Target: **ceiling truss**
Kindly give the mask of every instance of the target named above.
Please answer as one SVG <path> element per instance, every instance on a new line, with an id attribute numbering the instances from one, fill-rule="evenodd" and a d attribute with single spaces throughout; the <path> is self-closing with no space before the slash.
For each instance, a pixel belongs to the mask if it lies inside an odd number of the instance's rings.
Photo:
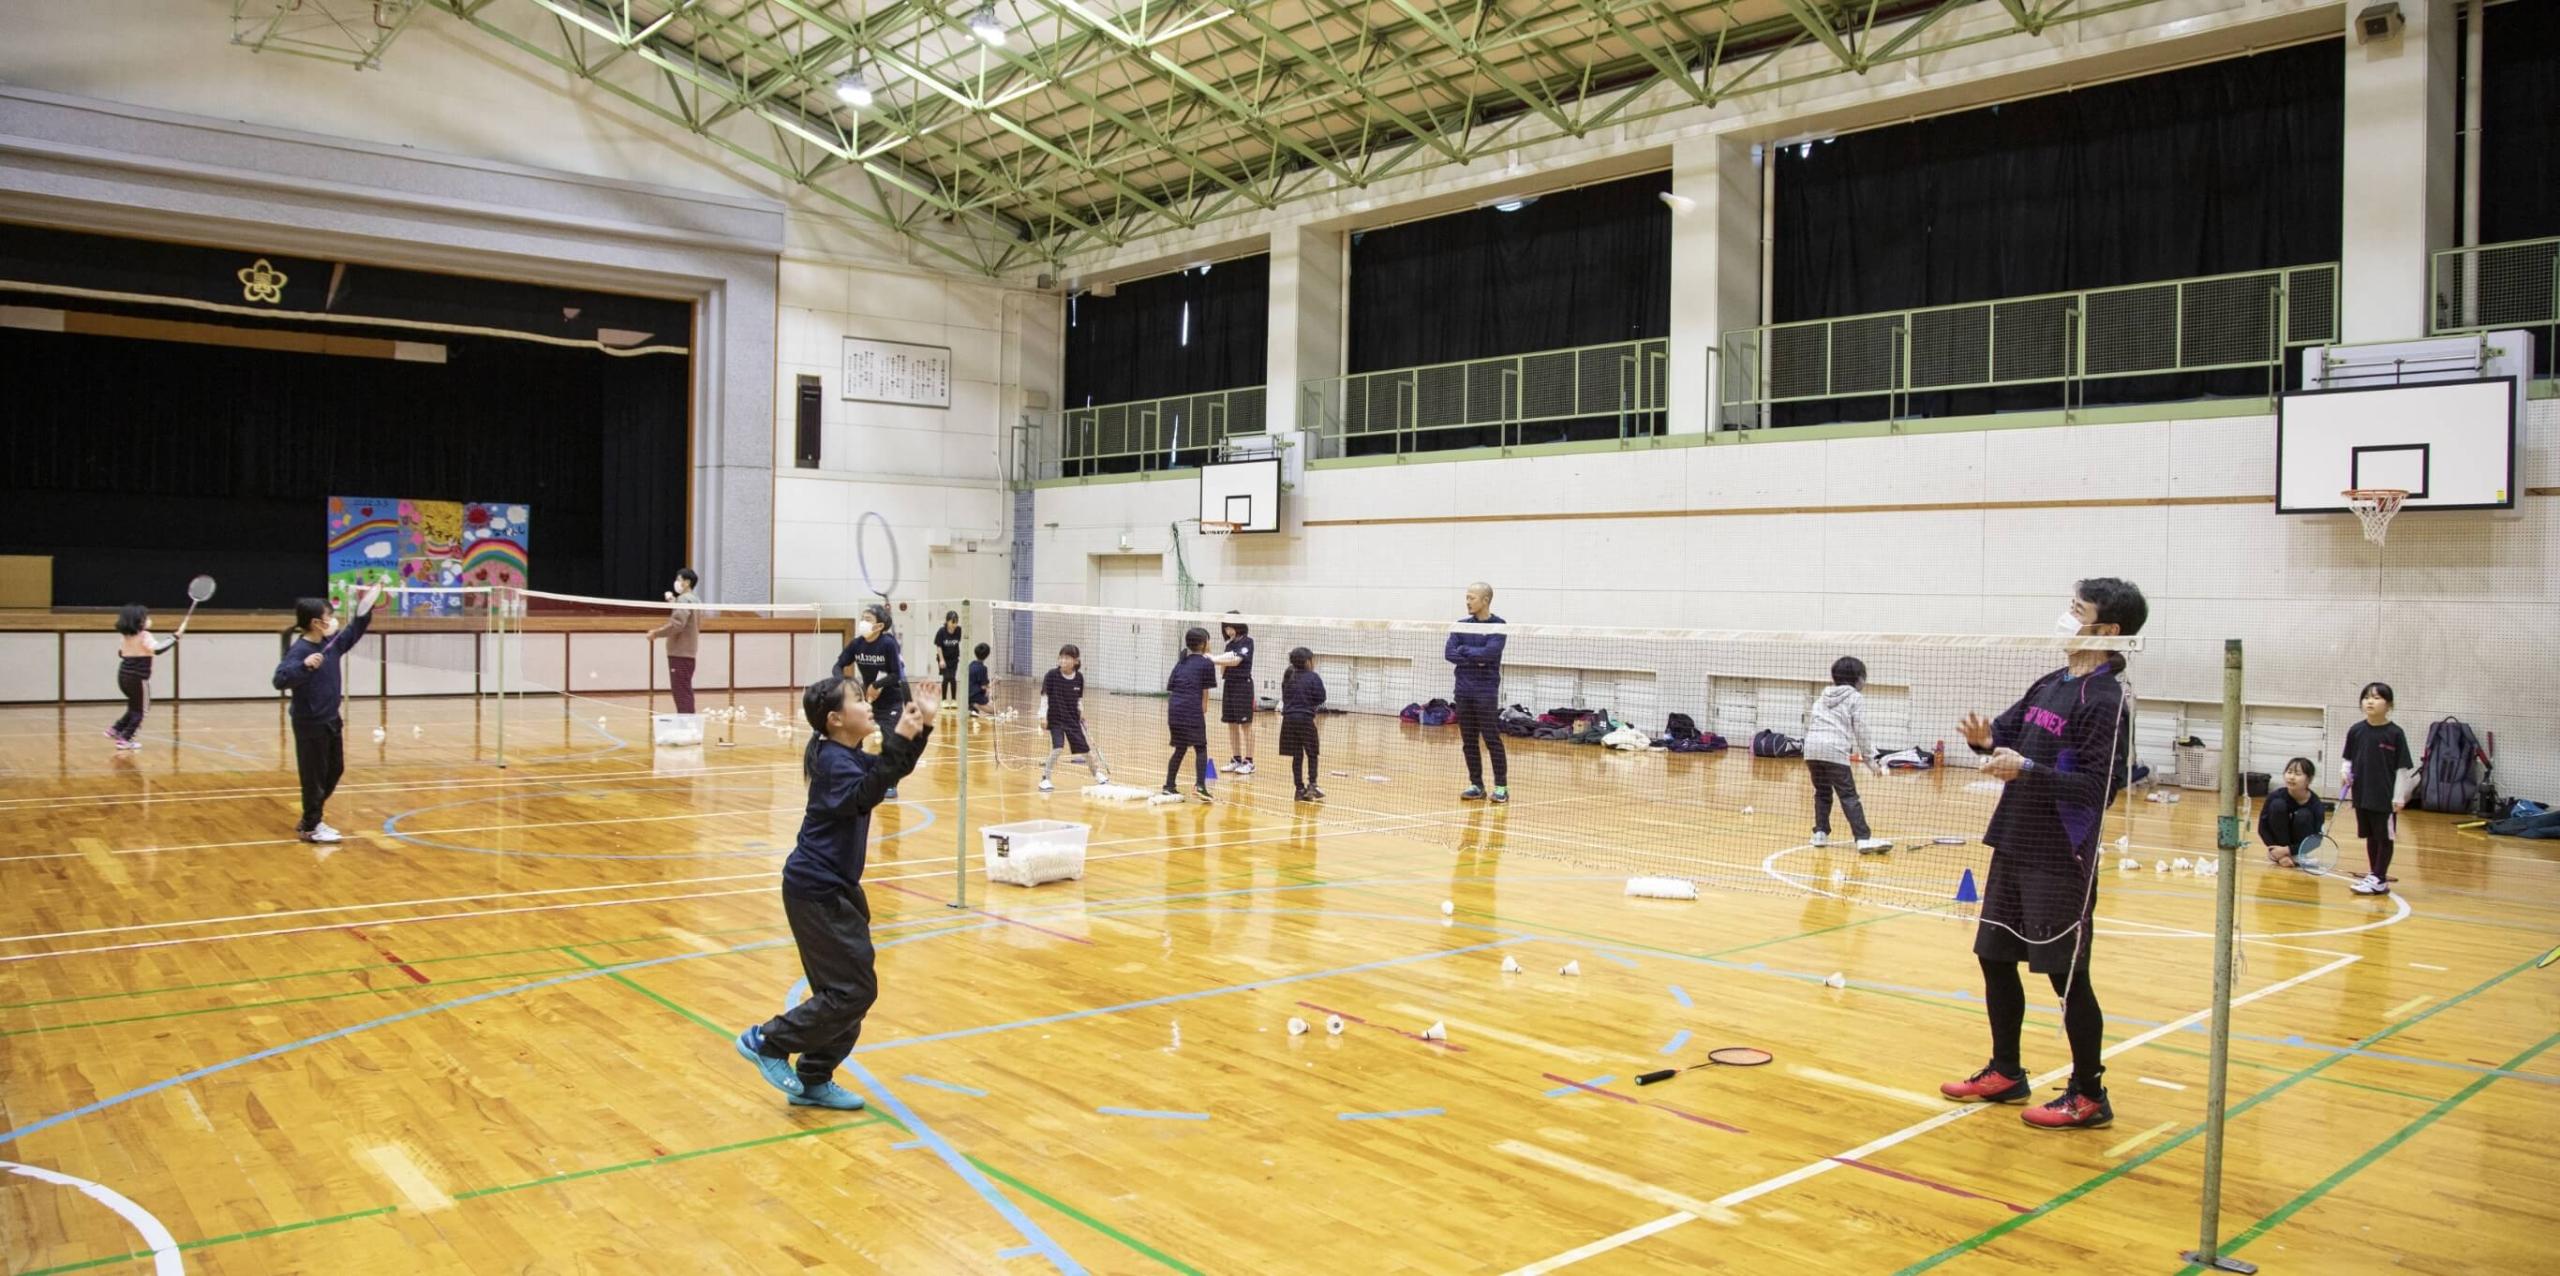
<path id="1" fill-rule="evenodd" d="M 1146 238 L 1438 166 L 1468 163 L 1634 121 L 1687 110 L 2156 2 L 2135 0 L 996 0 L 1008 39 L 992 45 L 972 30 L 973 0 L 233 0 L 233 44 L 380 70 L 404 35 L 431 21 L 513 49 L 783 182 L 949 267 L 992 276 L 1017 275 Z M 838 97 L 837 77 L 858 68 L 875 99 L 860 110 Z M 1971 7 L 2003 16 L 1957 35 L 1943 19 Z M 1781 55 L 1810 45 L 1827 53 L 1808 68 L 1779 74 Z"/>

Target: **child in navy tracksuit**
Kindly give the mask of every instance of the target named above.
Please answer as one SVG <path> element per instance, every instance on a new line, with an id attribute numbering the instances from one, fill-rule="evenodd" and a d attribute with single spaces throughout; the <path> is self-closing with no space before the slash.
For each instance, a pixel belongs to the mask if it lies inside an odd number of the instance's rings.
<path id="1" fill-rule="evenodd" d="M 2359 697 L 2365 720 L 2351 725 L 2346 735 L 2342 798 L 2349 800 L 2356 811 L 2358 832 L 2367 845 L 2369 872 L 2349 886 L 2356 894 L 2389 894 L 2389 872 L 2395 848 L 2397 813 L 2407 801 L 2400 785 L 2400 772 L 2414 768 L 2410 747 L 2402 728 L 2388 720 L 2395 696 L 2389 684 L 2374 681 L 2364 687 Z"/>
<path id="2" fill-rule="evenodd" d="M 2281 866 L 2297 866 L 2294 852 L 2305 840 L 2322 832 L 2327 814 L 2327 805 L 2312 792 L 2317 767 L 2310 759 L 2297 757 L 2285 764 L 2283 787 L 2270 794 L 2261 809 L 2257 828 L 2270 861 Z"/>
<path id="3" fill-rule="evenodd" d="M 809 794 L 796 844 L 783 869 L 783 905 L 808 983 L 809 997 L 793 1008 L 739 1035 L 735 1046 L 794 1105 L 849 1110 L 864 1107 L 862 1098 L 833 1081 L 834 1070 L 851 1054 L 878 989 L 867 899 L 861 888 L 871 814 L 914 768 L 932 733 L 935 710 L 922 700 L 911 704 L 883 738 L 879 756 L 865 755 L 859 746 L 876 728 L 869 704 L 846 693 L 847 680 L 829 676 L 803 690 L 803 711 L 813 733 L 803 759 Z"/>
<path id="4" fill-rule="evenodd" d="M 1320 745 L 1315 716 L 1326 700 L 1326 687 L 1312 666 L 1313 654 L 1307 647 L 1296 647 L 1289 652 L 1289 667 L 1282 680 L 1281 695 L 1282 704 L 1281 753 L 1289 757 L 1297 801 L 1321 801 L 1325 796 L 1318 784 L 1320 773 Z"/>
<path id="5" fill-rule="evenodd" d="M 1507 784 L 1507 754 L 1499 723 L 1501 663 L 1507 639 L 1503 633 L 1470 633 L 1463 629 L 1450 634 L 1444 646 L 1444 658 L 1455 667 L 1453 695 L 1464 757 L 1470 781 L 1460 798 L 1507 803 L 1510 796 Z M 1492 589 L 1480 581 L 1469 586 L 1466 595 L 1467 614 L 1462 625 L 1500 625 L 1507 622 L 1491 612 Z M 1487 795 L 1479 753 L 1479 744 L 1492 762 L 1493 787 Z"/>
<path id="6" fill-rule="evenodd" d="M 855 682 L 877 721 L 899 722 L 908 696 L 900 644 L 892 629 L 887 608 L 882 604 L 866 604 L 857 614 L 855 636 L 841 652 L 836 665 L 837 675 Z M 894 800 L 897 794 L 893 787 L 886 796 Z"/>
<path id="7" fill-rule="evenodd" d="M 968 668 L 968 705 L 971 712 L 983 715 L 991 708 L 991 676 L 986 662 L 991 653 L 991 645 L 982 642 L 976 645 L 973 652 L 974 657 Z"/>
<path id="8" fill-rule="evenodd" d="M 105 732 L 119 750 L 137 750 L 141 747 L 136 734 L 148 708 L 149 688 L 156 656 L 165 653 L 183 636 L 184 623 L 177 634 L 164 638 L 153 635 L 149 628 L 149 610 L 141 604 L 130 604 L 121 609 L 114 627 L 120 635 L 118 686 L 126 698 L 126 712 Z"/>
<path id="9" fill-rule="evenodd" d="M 1044 675 L 1040 700 L 1041 718 L 1049 733 L 1052 747 L 1038 783 L 1039 792 L 1053 791 L 1052 774 L 1061 752 L 1068 752 L 1087 763 L 1097 784 L 1109 783 L 1104 760 L 1088 739 L 1080 705 L 1086 688 L 1078 645 L 1066 644 L 1060 647 L 1058 667 Z"/>
<path id="10" fill-rule="evenodd" d="M 291 694 L 289 714 L 302 793 L 302 813 L 296 834 L 307 843 L 338 843 L 342 836 L 323 820 L 324 808 L 344 771 L 341 659 L 365 636 L 380 587 L 369 587 L 356 599 L 356 619 L 341 630 L 331 602 L 311 596 L 297 600 L 295 634 L 273 676 L 273 687 Z"/>

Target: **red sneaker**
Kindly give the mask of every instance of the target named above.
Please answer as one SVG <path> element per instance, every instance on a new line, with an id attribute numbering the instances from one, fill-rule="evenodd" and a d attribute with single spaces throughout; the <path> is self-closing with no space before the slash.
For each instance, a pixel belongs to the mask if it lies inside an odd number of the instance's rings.
<path id="1" fill-rule="evenodd" d="M 2105 1091 L 2102 1087 L 2094 1098 L 2071 1090 L 2050 1103 L 2030 1108 L 2022 1113 L 2022 1120 L 2031 1125 L 2048 1129 L 2096 1128 L 2112 1123 L 2113 1113 Z"/>
<path id="2" fill-rule="evenodd" d="M 2022 1102 L 2031 1097 L 2032 1087 L 2023 1076 L 2013 1076 L 2002 1073 L 1994 1066 L 1987 1066 L 1966 1079 L 1942 1084 L 1941 1093 L 1952 1100 L 2003 1103 Z"/>

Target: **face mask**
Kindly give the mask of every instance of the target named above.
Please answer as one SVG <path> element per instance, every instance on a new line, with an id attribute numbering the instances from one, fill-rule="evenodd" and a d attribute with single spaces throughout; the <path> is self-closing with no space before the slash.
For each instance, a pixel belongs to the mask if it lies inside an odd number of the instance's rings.
<path id="1" fill-rule="evenodd" d="M 858 632 L 861 637 L 867 640 L 874 637 L 878 631 L 877 625 L 870 621 L 866 620 L 859 623 Z"/>
<path id="2" fill-rule="evenodd" d="M 2055 625 L 2056 631 L 2060 636 L 2075 637 L 2080 635 L 2085 626 L 2071 609 L 2067 608 L 2056 618 Z"/>
<path id="3" fill-rule="evenodd" d="M 324 635 L 329 636 L 335 636 L 340 630 L 341 624 L 337 617 L 333 615 L 324 619 L 322 623 Z"/>

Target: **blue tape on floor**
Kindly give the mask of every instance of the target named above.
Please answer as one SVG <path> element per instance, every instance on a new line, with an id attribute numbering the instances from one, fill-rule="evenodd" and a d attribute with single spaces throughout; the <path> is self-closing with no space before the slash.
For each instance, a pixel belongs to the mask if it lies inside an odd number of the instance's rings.
<path id="1" fill-rule="evenodd" d="M 903 1124 L 959 1177 L 976 1192 L 1026 1240 L 1033 1251 L 1049 1259 L 1062 1272 L 1080 1276 L 1084 1271 L 1039 1225 L 1002 1194 L 987 1177 L 911 1111 L 857 1059 L 848 1059 L 844 1065 L 894 1118 Z"/>
<path id="2" fill-rule="evenodd" d="M 1338 1120 L 1351 1121 L 1402 1119 L 1445 1115 L 1445 1109 L 1437 1107 L 1379 1112 L 1345 1112 L 1338 1115 Z"/>
<path id="3" fill-rule="evenodd" d="M 1680 1031 L 1661 1048 L 1659 1053 L 1666 1055 L 1675 1053 L 1688 1043 L 1692 1035 L 1690 1031 L 1685 1029 Z"/>
<path id="4" fill-rule="evenodd" d="M 1685 989 L 1677 985 L 1671 985 L 1668 990 L 1678 1005 L 1683 1009 L 1693 1008 L 1694 1003 Z"/>
<path id="5" fill-rule="evenodd" d="M 907 1082 L 943 1091 L 974 1097 L 986 1097 L 988 1092 L 963 1085 L 939 1081 L 910 1073 L 903 1075 L 902 1079 Z"/>
<path id="6" fill-rule="evenodd" d="M 1211 1119 L 1208 1113 L 1135 1109 L 1111 1106 L 1099 1106 L 1096 1110 L 1100 1114 L 1161 1120 L 1207 1121 Z"/>

